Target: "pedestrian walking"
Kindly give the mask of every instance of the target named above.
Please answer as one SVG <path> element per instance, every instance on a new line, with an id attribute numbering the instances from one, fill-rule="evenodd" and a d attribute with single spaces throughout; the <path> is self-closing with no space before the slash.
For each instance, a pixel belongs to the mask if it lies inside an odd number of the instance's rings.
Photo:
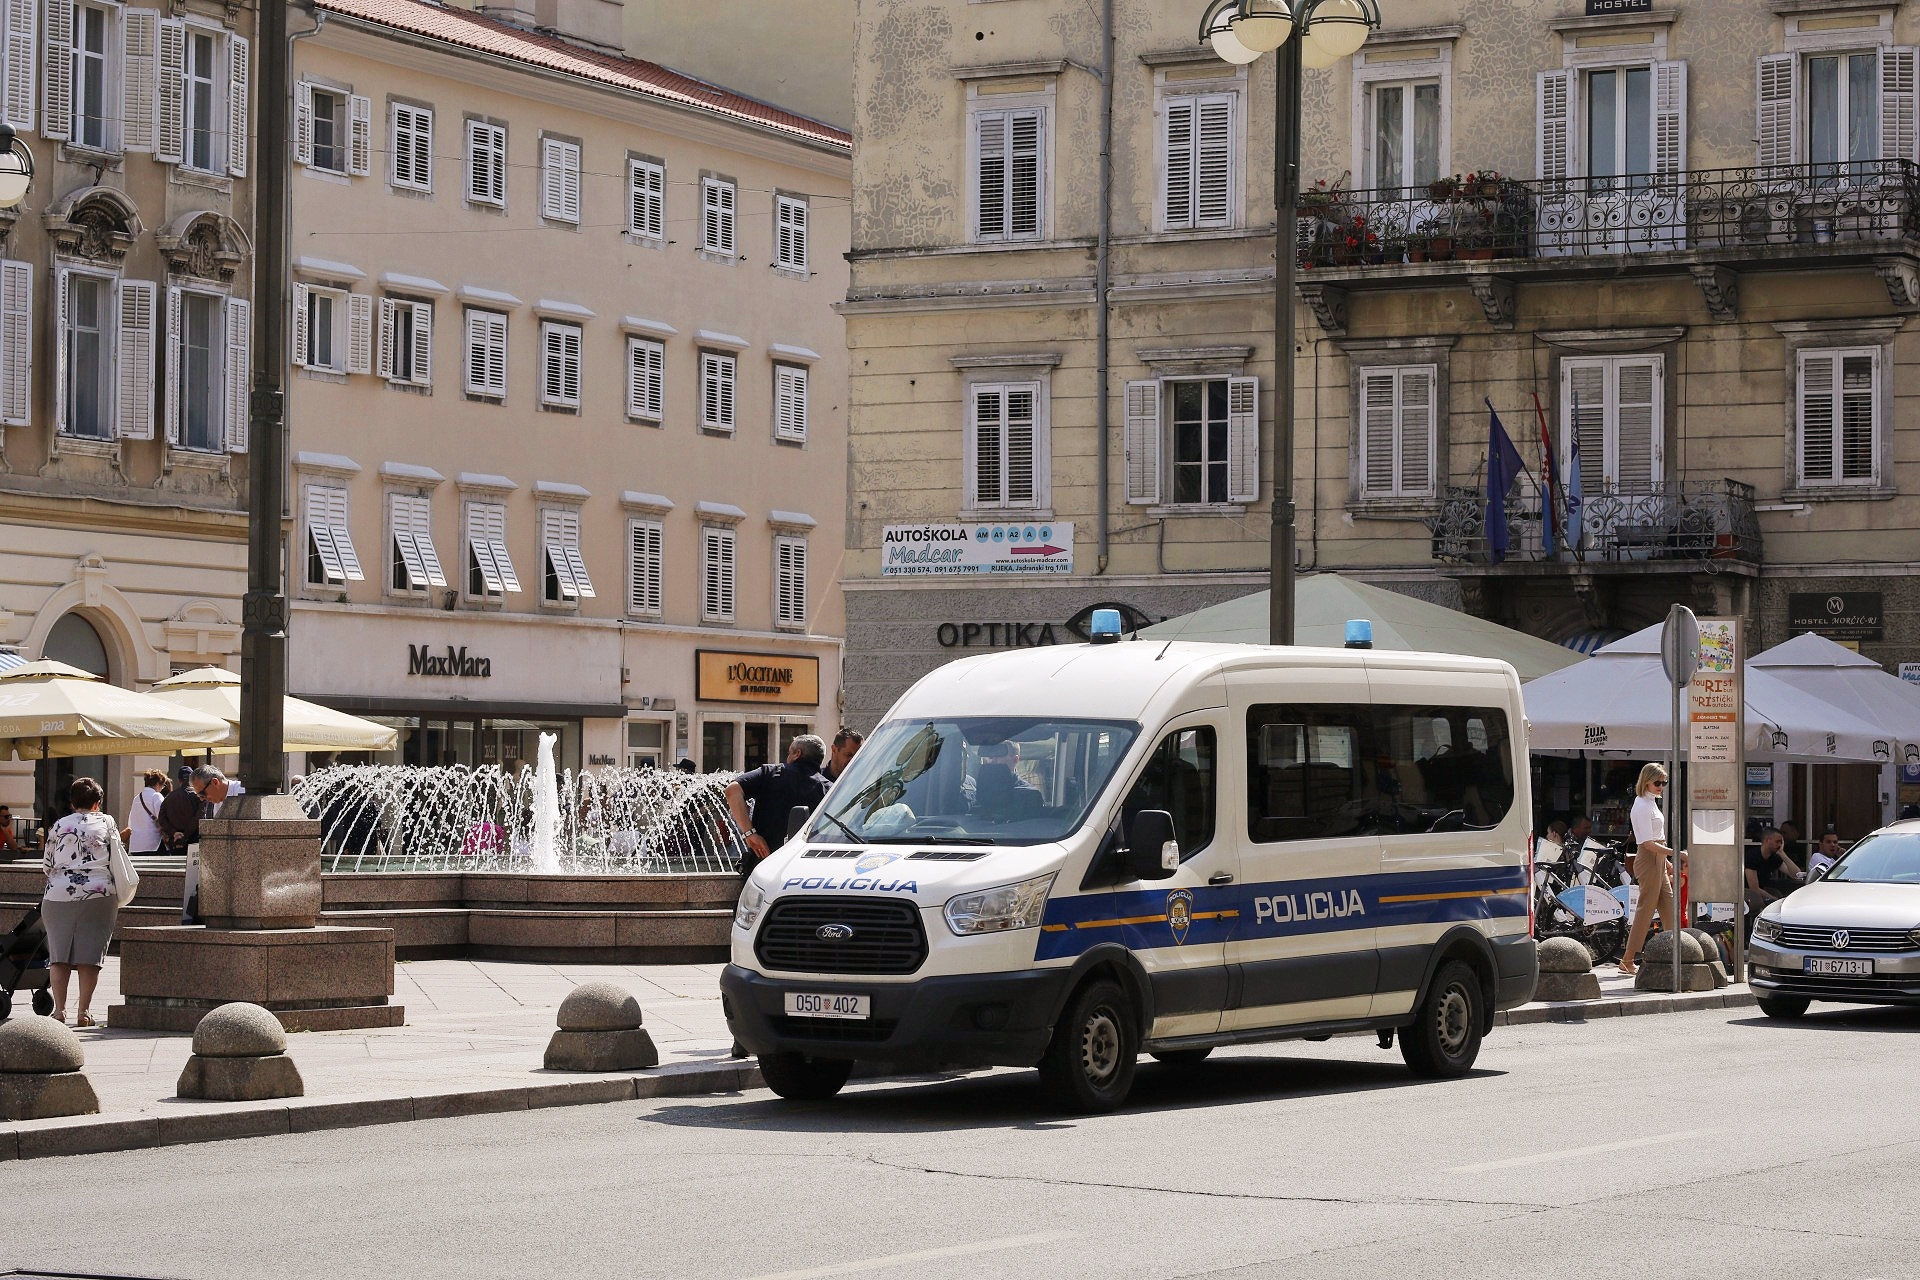
<path id="1" fill-rule="evenodd" d="M 101 811 L 103 792 L 97 780 L 81 776 L 70 785 L 68 796 L 71 812 L 54 824 L 45 846 L 42 862 L 48 883 L 40 906 L 48 943 L 55 1019 L 66 1023 L 69 982 L 76 968 L 79 973 L 77 1026 L 96 1025 L 89 1008 L 117 916 L 118 900 L 112 864 L 117 849 L 124 857 L 119 834 L 110 817 Z"/>
<path id="2" fill-rule="evenodd" d="M 160 830 L 162 851 L 184 856 L 189 846 L 197 842 L 201 803 L 198 793 L 192 784 L 194 770 L 183 765 L 178 771 L 176 784 L 163 799 L 157 821 Z"/>
<path id="3" fill-rule="evenodd" d="M 152 854 L 162 850 L 163 840 L 159 823 L 159 815 L 169 788 L 165 774 L 158 770 L 147 770 L 143 776 L 143 787 L 136 795 L 130 808 L 126 828 L 130 833 L 127 842 L 128 852 L 135 854 Z"/>
<path id="4" fill-rule="evenodd" d="M 834 737 L 823 774 L 831 783 L 839 778 L 863 744 L 865 736 L 843 725 Z"/>
<path id="5" fill-rule="evenodd" d="M 746 834 L 746 852 L 741 861 L 741 876 L 749 875 L 758 863 L 786 841 L 790 809 L 802 805 L 810 811 L 823 799 L 830 784 L 820 771 L 826 757 L 826 744 L 817 735 L 803 734 L 792 740 L 785 763 L 765 765 L 737 776 L 726 788 L 726 799 L 735 824 Z M 747 802 L 752 801 L 751 817 Z"/>
<path id="6" fill-rule="evenodd" d="M 1627 976 L 1636 973 L 1638 956 L 1649 932 L 1656 907 L 1666 929 L 1677 928 L 1672 875 L 1667 862 L 1674 852 L 1667 844 L 1667 822 L 1659 802 L 1664 796 L 1668 781 L 1666 770 L 1655 762 L 1642 767 L 1635 789 L 1636 798 L 1631 810 L 1631 821 L 1637 848 L 1632 871 L 1640 891 L 1625 951 L 1619 965 L 1619 972 Z"/>

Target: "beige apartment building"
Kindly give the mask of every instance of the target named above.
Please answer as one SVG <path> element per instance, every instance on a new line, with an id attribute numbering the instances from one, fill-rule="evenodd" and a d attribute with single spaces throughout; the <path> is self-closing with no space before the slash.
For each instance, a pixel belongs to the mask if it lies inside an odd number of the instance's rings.
<path id="1" fill-rule="evenodd" d="M 532 758 L 538 732 L 558 733 L 562 767 L 696 759 L 704 769 L 742 769 L 776 757 L 793 734 L 838 725 L 842 613 L 836 581 L 844 538 L 846 373 L 843 325 L 832 305 L 845 296 L 851 156 L 845 132 L 619 53 L 619 5 L 573 0 L 542 10 L 543 31 L 418 0 L 322 0 L 318 31 L 296 42 L 289 426 L 292 450 L 290 690 L 400 727 L 402 761 L 509 765 Z"/>
<path id="2" fill-rule="evenodd" d="M 1912 369 L 1920 360 L 1920 160 L 1913 3 L 1794 0 L 1670 7 L 1545 0 L 1496 7 L 1382 0 L 1385 24 L 1351 60 L 1306 74 L 1294 449 L 1302 572 L 1345 571 L 1585 648 L 1659 619 L 1671 601 L 1748 619 L 1752 649 L 1816 629 L 1888 665 L 1920 660 L 1920 443 Z M 1264 586 L 1272 492 L 1272 58 L 1234 69 L 1193 42 L 1201 6 L 1117 1 L 1109 120 L 1102 105 L 1103 35 L 1093 6 L 946 3 L 862 9 L 857 39 L 854 276 L 846 305 L 853 401 L 848 586 L 850 714 L 868 722 L 921 670 L 981 646 L 1033 643 L 1097 601 L 1157 617 Z M 888 526 L 1073 523 L 1070 572 L 925 578 L 885 541 Z M 1511 549 L 1495 564 L 1480 507 L 1492 402 L 1529 468 L 1508 504 Z M 1564 519 L 1575 440 L 1581 459 L 1582 541 L 1569 551 Z M 1542 417 L 1558 489 L 1554 555 L 1542 519 Z M 1111 128 L 1112 195 L 1102 202 L 1098 154 Z"/>
<path id="3" fill-rule="evenodd" d="M 246 408 L 251 359 L 252 203 L 249 140 L 252 6 L 189 0 L 153 7 L 89 0 L 8 3 L 0 17 L 0 114 L 32 151 L 37 173 L 23 205 L 0 213 L 0 667 L 54 657 L 136 689 L 190 666 L 237 661 L 245 562 Z M 124 816 L 143 761 L 118 758 L 0 764 L 0 802 L 40 817 L 76 773 L 105 780 L 110 807 Z"/>

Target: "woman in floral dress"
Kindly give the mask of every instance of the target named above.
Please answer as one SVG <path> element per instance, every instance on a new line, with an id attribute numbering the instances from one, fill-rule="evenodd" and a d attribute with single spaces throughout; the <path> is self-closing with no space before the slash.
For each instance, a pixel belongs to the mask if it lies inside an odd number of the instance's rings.
<path id="1" fill-rule="evenodd" d="M 95 1026 L 90 1004 L 117 915 L 118 899 L 110 861 L 120 837 L 111 817 L 101 811 L 103 793 L 99 783 L 84 776 L 72 782 L 68 796 L 74 811 L 56 822 L 47 837 L 43 861 L 48 883 L 42 903 L 42 920 L 47 934 L 56 1019 L 65 1023 L 69 977 L 76 968 L 79 972 L 77 1026 Z"/>

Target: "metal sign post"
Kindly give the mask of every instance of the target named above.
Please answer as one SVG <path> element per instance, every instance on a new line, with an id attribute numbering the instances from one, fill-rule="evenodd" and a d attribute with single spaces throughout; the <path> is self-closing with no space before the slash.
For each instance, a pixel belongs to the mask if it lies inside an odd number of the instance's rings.
<path id="1" fill-rule="evenodd" d="M 1700 618 L 1699 662 L 1689 689 L 1690 717 L 1688 799 L 1690 914 L 1712 934 L 1727 936 L 1730 966 L 1735 980 L 1741 980 L 1744 963 L 1740 914 L 1745 897 L 1741 845 L 1744 838 L 1745 776 L 1743 640 L 1739 618 Z"/>
<path id="2" fill-rule="evenodd" d="M 1663 628 L 1661 640 L 1662 665 L 1672 692 L 1672 752 L 1667 793 L 1668 842 L 1672 852 L 1671 863 L 1673 919 L 1664 923 L 1674 934 L 1672 953 L 1672 991 L 1680 993 L 1683 983 L 1682 924 L 1680 920 L 1681 872 L 1677 816 L 1682 808 L 1677 799 L 1686 720 L 1682 718 L 1682 698 L 1692 681 L 1699 659 L 1699 627 L 1693 611 L 1676 603 L 1671 608 Z"/>

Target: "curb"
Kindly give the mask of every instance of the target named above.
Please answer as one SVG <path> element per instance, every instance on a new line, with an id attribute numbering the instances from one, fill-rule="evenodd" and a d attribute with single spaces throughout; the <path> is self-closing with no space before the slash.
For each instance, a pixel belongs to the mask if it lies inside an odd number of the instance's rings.
<path id="1" fill-rule="evenodd" d="M 1708 1009 L 1754 1007 L 1758 1001 L 1751 991 L 1744 989 L 1674 995 L 1668 994 L 1607 998 L 1589 1001 L 1543 1002 L 1496 1013 L 1494 1026 L 1511 1026 L 1558 1022 L 1584 1022 L 1596 1019 L 1681 1012 Z"/>

